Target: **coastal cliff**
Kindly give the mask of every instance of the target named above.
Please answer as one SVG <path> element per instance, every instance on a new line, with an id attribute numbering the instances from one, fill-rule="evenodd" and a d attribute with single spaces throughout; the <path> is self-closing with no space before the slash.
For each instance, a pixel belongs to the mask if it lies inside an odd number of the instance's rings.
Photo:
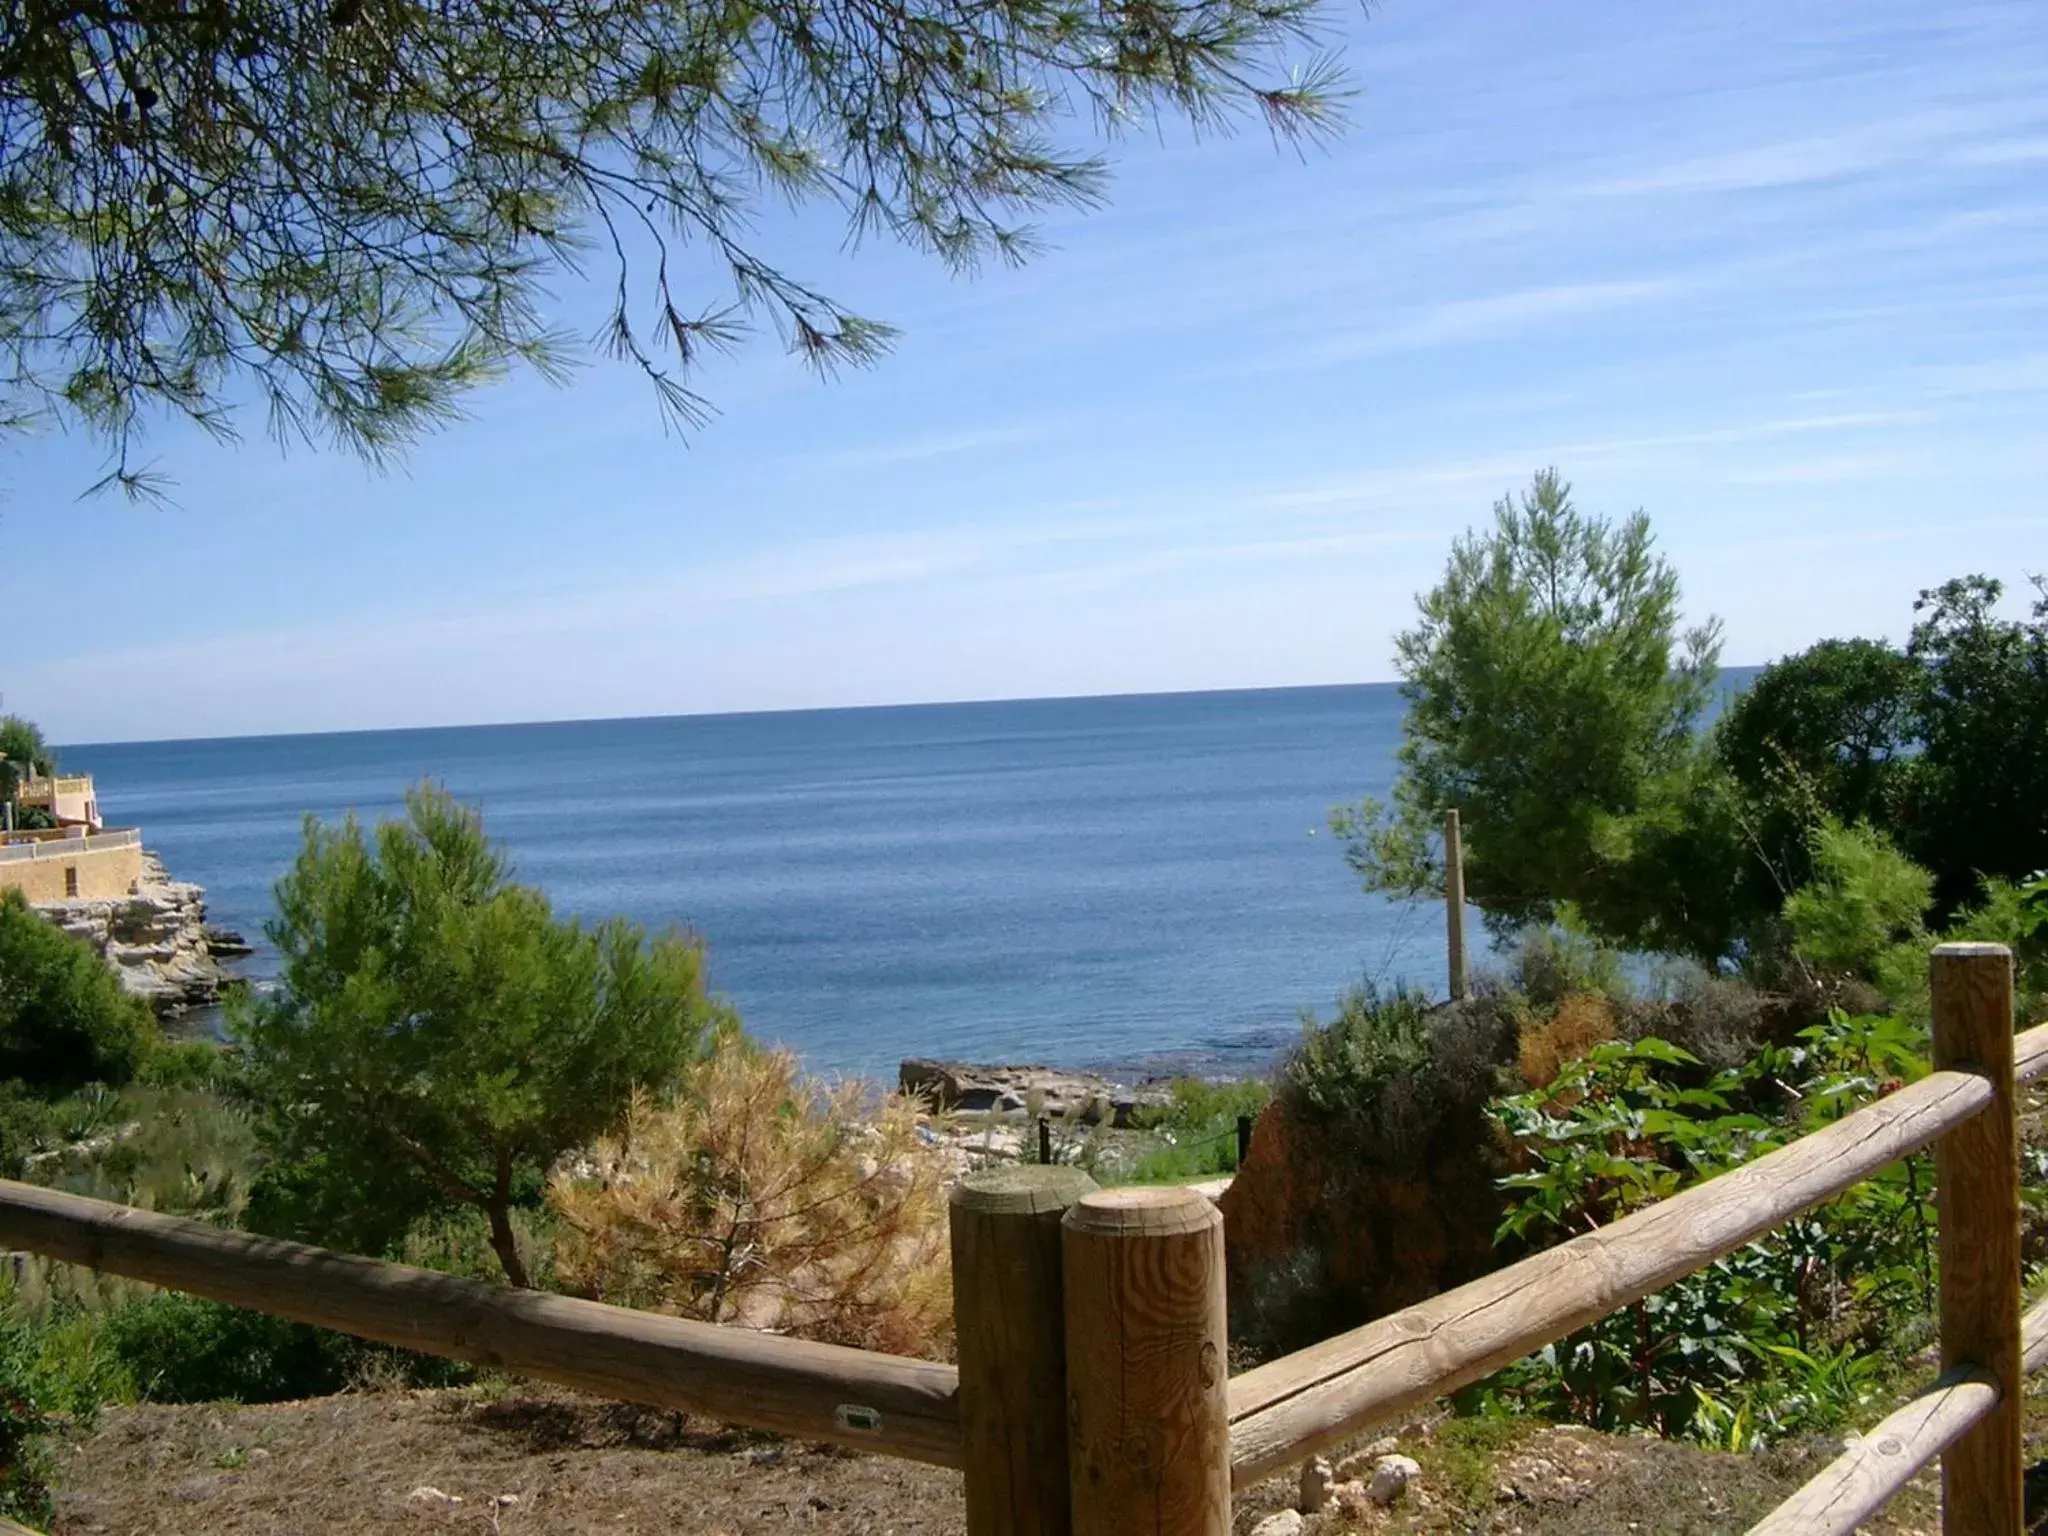
<path id="1" fill-rule="evenodd" d="M 143 852 L 143 875 L 131 893 L 113 898 L 63 900 L 38 904 L 37 911 L 56 926 L 93 947 L 119 978 L 125 990 L 148 1001 L 160 1017 L 173 1017 L 216 1002 L 234 976 L 220 964 L 223 958 L 248 952 L 240 937 L 211 928 L 206 921 L 205 891 L 199 884 L 171 880 L 161 860 L 154 852 Z"/>

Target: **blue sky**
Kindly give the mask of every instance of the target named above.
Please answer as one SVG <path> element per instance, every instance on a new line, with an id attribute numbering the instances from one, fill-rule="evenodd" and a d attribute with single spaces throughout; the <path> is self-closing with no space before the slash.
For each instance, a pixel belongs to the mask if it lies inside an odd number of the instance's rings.
<path id="1" fill-rule="evenodd" d="M 1296 155 L 1256 131 L 1200 142 L 1172 123 L 1121 145 L 1108 209 L 1042 225 L 1053 249 L 1023 270 L 958 280 L 916 255 L 871 244 L 849 255 L 830 210 L 766 221 L 762 242 L 803 276 L 906 333 L 881 367 L 821 384 L 766 337 L 700 379 L 722 414 L 686 446 L 665 436 L 647 387 L 625 367 L 594 362 L 565 390 L 518 378 L 475 398 L 472 420 L 426 443 L 388 476 L 334 454 L 276 451 L 255 419 L 240 450 L 164 428 L 145 450 L 177 484 L 171 509 L 77 498 L 104 460 L 92 441 L 54 433 L 1 449 L 0 692 L 60 740 L 80 741 L 1015 696 L 1376 680 L 1450 539 L 1546 462 L 1561 466 L 1589 511 L 1647 509 L 1684 579 L 1689 614 L 1723 616 L 1730 662 L 1758 662 L 1832 633 L 1903 634 L 1917 588 L 1974 569 L 2017 583 L 2048 556 L 2048 6 L 1879 0 L 1380 4 L 1368 15 L 1342 0 L 1330 12 L 1360 94 L 1341 142 Z M 561 313 L 587 324 L 591 295 L 564 281 Z"/>

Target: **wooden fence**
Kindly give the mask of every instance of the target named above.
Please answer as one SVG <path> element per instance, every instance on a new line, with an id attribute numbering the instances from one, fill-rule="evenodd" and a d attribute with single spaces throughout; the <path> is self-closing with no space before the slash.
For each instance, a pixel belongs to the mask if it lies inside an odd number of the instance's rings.
<path id="1" fill-rule="evenodd" d="M 1929 1076 L 1802 1139 L 1598 1231 L 1233 1379 L 1227 1376 L 1222 1215 L 1193 1189 L 1098 1189 L 1076 1169 L 1028 1165 L 973 1175 L 953 1193 L 952 1233 L 959 1364 L 952 1367 L 494 1287 L 0 1180 L 0 1243 L 300 1321 L 619 1398 L 962 1470 L 969 1536 L 1227 1536 L 1232 1492 L 1495 1370 L 1744 1246 L 1907 1154 L 1935 1146 L 1940 1255 L 1940 1376 L 1759 1525 L 1756 1533 L 1849 1532 L 1939 1454 L 1947 1536 L 2020 1536 L 2022 1373 L 2048 1361 L 2048 1302 L 2021 1318 L 2016 1083 L 2048 1070 L 2048 1024 L 2014 1037 L 2011 955 L 1999 945 L 1943 945 L 1933 952 L 1934 1069 Z"/>

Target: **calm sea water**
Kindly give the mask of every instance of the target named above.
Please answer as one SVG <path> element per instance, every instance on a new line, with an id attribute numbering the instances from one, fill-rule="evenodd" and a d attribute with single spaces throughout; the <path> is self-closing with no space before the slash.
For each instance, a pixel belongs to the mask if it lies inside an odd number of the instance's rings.
<path id="1" fill-rule="evenodd" d="M 1330 805 L 1389 788 L 1402 702 L 1391 685 L 83 746 L 63 751 L 64 766 L 94 773 L 109 821 L 139 827 L 176 876 L 205 885 L 214 919 L 256 938 L 270 910 L 270 888 L 297 851 L 302 817 L 391 814 L 409 782 L 432 776 L 484 810 L 487 827 L 562 910 L 694 928 L 709 944 L 713 978 L 757 1035 L 796 1047 L 813 1069 L 887 1075 L 912 1053 L 1127 1068 L 1176 1062 L 1227 1069 L 1261 1065 L 1297 1034 L 1299 1017 L 1363 975 L 1441 983 L 1444 950 L 1438 909 L 1395 906 L 1361 893 L 1323 823 Z M 247 967 L 260 978 L 274 966 L 262 952 Z"/>

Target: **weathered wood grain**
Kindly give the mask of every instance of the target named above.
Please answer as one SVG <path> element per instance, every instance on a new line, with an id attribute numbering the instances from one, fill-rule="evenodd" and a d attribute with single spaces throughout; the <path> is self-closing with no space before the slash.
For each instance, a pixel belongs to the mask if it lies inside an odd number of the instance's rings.
<path id="1" fill-rule="evenodd" d="M 1061 1217 L 1069 1207 L 1096 1188 L 1094 1180 L 1077 1168 L 1026 1164 L 971 1172 L 951 1193 L 951 1242 L 968 1536 L 1070 1536 L 1068 1446 Z"/>
<path id="2" fill-rule="evenodd" d="M 2022 1320 L 2022 1360 L 2024 1372 L 2030 1374 L 2048 1364 L 2048 1299 L 2043 1299 L 2026 1312 Z"/>
<path id="3" fill-rule="evenodd" d="M 2023 1528 L 2023 1462 L 2019 1149 L 2014 1066 L 2013 977 L 2010 951 L 1995 944 L 1942 944 L 1932 955 L 1933 1063 L 1937 1070 L 1967 1070 L 1983 1074 L 1994 1090 L 1990 1107 L 1949 1131 L 1935 1146 L 1940 1280 L 1940 1361 L 1943 1372 L 1974 1369 L 1988 1373 L 2000 1391 L 1999 1403 L 1942 1453 L 1943 1527 L 1948 1536 L 2019 1536 Z"/>
<path id="4" fill-rule="evenodd" d="M 1344 1438 L 1466 1384 L 1751 1242 L 1793 1215 L 1835 1195 L 1967 1120 L 1993 1102 L 1993 1085 L 1975 1071 L 1942 1070 L 1764 1157 L 1617 1222 L 1410 1308 L 1241 1375 L 1230 1383 L 1233 1482 L 1242 1488 Z"/>
<path id="5" fill-rule="evenodd" d="M 956 1468 L 962 1463 L 956 1370 L 950 1366 L 755 1333 L 471 1281 L 0 1180 L 0 1243 L 274 1315 L 444 1357 L 497 1367 L 610 1397 Z"/>
<path id="6" fill-rule="evenodd" d="M 2016 1079 L 2021 1082 L 2030 1081 L 2048 1071 L 2048 1024 L 2041 1024 L 2018 1034 L 2014 1040 L 2014 1066 Z"/>
<path id="7" fill-rule="evenodd" d="M 1748 1536 L 1846 1536 L 1877 1511 L 1938 1454 L 1997 1408 L 2000 1396 L 1997 1383 L 1985 1372 L 1968 1369 L 1944 1376 L 1877 1425 L 1751 1530 Z"/>
<path id="8" fill-rule="evenodd" d="M 1231 1530 L 1223 1232 L 1221 1212 L 1198 1192 L 1179 1188 L 1126 1188 L 1089 1194 L 1067 1212 L 1063 1225 L 1072 1512 L 1074 1536 L 1228 1536 Z"/>

